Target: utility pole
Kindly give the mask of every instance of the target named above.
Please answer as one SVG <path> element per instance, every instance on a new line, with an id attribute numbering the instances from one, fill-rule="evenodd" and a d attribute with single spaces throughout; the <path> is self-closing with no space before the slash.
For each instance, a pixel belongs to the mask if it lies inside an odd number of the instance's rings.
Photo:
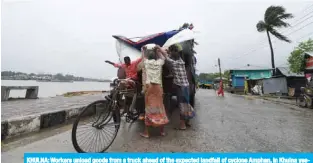
<path id="1" fill-rule="evenodd" d="M 220 76 L 220 80 L 222 80 L 222 76 L 220 62 L 220 58 L 218 58 L 218 63 Z"/>

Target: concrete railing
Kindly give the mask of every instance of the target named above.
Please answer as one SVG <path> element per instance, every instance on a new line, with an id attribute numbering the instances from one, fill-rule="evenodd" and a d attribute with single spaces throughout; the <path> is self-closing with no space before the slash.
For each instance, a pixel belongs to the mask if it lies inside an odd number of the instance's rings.
<path id="1" fill-rule="evenodd" d="M 11 90 L 25 90 L 26 88 L 26 93 L 25 98 L 28 99 L 36 99 L 38 98 L 38 94 L 39 88 L 38 86 L 1 86 L 1 101 L 7 101 L 9 99 L 9 95 Z"/>

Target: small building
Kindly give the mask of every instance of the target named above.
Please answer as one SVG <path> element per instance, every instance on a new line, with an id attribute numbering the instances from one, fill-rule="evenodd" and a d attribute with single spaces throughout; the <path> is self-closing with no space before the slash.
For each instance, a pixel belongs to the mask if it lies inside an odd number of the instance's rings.
<path id="1" fill-rule="evenodd" d="M 300 88 L 305 86 L 306 84 L 306 79 L 304 75 L 304 73 L 299 73 L 299 74 L 291 72 L 288 67 L 277 67 L 275 73 L 276 71 L 276 75 L 269 79 L 264 79 L 263 82 L 263 88 L 264 94 L 275 94 L 278 92 L 282 94 L 282 95 L 297 96 L 301 93 Z"/>
<path id="2" fill-rule="evenodd" d="M 264 68 L 249 66 L 246 67 L 241 69 L 234 69 L 230 70 L 231 78 L 232 91 L 237 92 L 242 92 L 244 89 L 244 81 L 247 80 L 248 80 L 249 89 L 250 91 L 252 87 L 257 84 L 262 84 L 262 80 L 264 79 L 271 78 L 272 76 L 272 69 L 270 68 Z"/>

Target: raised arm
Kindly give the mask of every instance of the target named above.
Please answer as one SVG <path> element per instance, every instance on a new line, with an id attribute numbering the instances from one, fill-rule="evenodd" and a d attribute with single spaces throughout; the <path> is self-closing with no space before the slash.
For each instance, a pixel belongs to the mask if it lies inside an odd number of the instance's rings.
<path id="1" fill-rule="evenodd" d="M 136 65 L 140 63 L 142 61 L 143 57 L 140 57 L 140 58 L 132 62 L 132 64 L 136 64 Z"/>
<path id="2" fill-rule="evenodd" d="M 156 47 L 161 54 L 162 54 L 163 58 L 169 61 L 169 62 L 173 62 L 175 61 L 171 59 L 168 55 L 167 51 L 159 46 L 157 45 Z"/>
<path id="3" fill-rule="evenodd" d="M 160 59 L 165 60 L 166 59 L 163 55 L 160 50 L 156 48 L 156 52 Z"/>
<path id="4" fill-rule="evenodd" d="M 145 53 L 144 55 L 146 48 L 146 46 L 143 46 L 141 49 L 142 56 L 141 56 L 144 60 L 145 58 Z"/>
<path id="5" fill-rule="evenodd" d="M 119 68 L 122 67 L 122 64 L 113 63 L 113 62 L 106 60 L 105 62 L 114 66 L 115 67 Z"/>
<path id="6" fill-rule="evenodd" d="M 164 57 L 168 57 L 168 54 L 165 49 L 162 48 L 158 45 L 155 46 L 155 47 Z"/>

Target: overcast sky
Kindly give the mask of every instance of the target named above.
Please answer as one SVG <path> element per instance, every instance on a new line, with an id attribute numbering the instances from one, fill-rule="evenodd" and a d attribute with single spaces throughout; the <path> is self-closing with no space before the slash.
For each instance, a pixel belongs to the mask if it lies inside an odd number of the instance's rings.
<path id="1" fill-rule="evenodd" d="M 263 1 L 249 0 L 244 1 L 236 0 L 223 1 L 219 0 L 214 1 L 206 0 L 160 0 L 156 1 L 138 0 L 114 0 L 110 1 L 102 0 L 2 0 L 2 57 L 2 70 L 8 70 L 39 73 L 70 73 L 78 76 L 102 78 L 111 78 L 116 75 L 116 69 L 102 62 L 107 59 L 118 62 L 115 46 L 115 41 L 111 35 L 118 34 L 129 37 L 140 36 L 176 29 L 185 22 L 192 22 L 199 33 L 197 40 L 200 44 L 196 47 L 198 63 L 197 68 L 200 72 L 218 72 L 216 65 L 218 57 L 221 57 L 222 69 L 239 68 L 249 64 L 262 67 L 270 67 L 270 51 L 265 33 L 258 33 L 256 29 L 256 23 L 264 17 L 265 9 L 271 5 L 281 5 L 296 16 L 290 21 L 292 25 L 298 25 L 286 30 L 280 30 L 285 34 L 294 32 L 288 36 L 294 42 L 290 44 L 279 41 L 274 41 L 276 66 L 286 65 L 286 60 L 292 50 L 299 42 L 313 36 L 313 23 L 300 30 L 297 30 L 313 21 L 313 2 L 297 0 L 289 1 Z M 308 19 L 302 22 L 306 14 Z"/>

